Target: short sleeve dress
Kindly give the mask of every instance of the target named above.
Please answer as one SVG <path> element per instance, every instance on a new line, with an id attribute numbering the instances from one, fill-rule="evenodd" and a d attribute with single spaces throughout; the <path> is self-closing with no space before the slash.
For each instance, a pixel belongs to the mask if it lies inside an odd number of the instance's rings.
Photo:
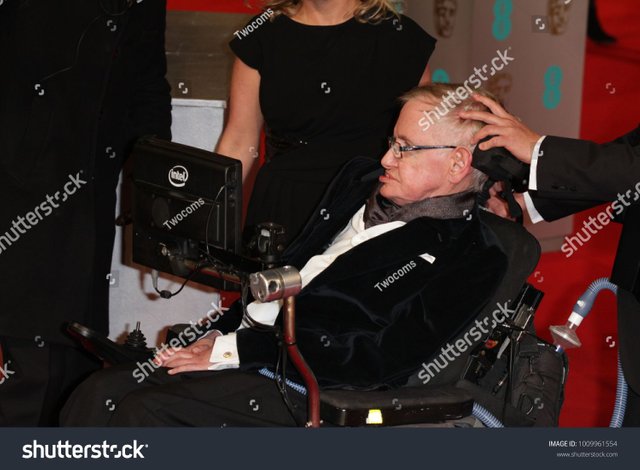
<path id="1" fill-rule="evenodd" d="M 392 134 L 394 122 L 399 110 L 398 97 L 418 84 L 437 41 L 407 16 L 390 18 L 378 24 L 360 23 L 355 18 L 335 26 L 313 26 L 301 24 L 282 14 L 265 22 L 264 16 L 253 18 L 244 29 L 237 32 L 230 46 L 235 55 L 247 65 L 257 70 L 261 77 L 259 96 L 262 113 L 265 120 L 266 146 L 266 161 L 259 171 L 249 204 L 245 234 L 252 232 L 255 225 L 270 221 L 285 226 L 287 244 L 298 234 L 314 210 L 321 210 L 317 205 L 332 178 L 347 161 L 357 156 L 379 159 L 386 152 L 386 138 Z"/>

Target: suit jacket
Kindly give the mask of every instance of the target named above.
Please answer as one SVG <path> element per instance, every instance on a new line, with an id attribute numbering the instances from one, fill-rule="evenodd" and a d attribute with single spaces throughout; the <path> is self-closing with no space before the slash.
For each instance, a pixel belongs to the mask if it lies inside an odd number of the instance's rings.
<path id="1" fill-rule="evenodd" d="M 40 220 L 0 253 L 0 277 L 4 294 L 0 298 L 0 334 L 32 339 L 37 335 L 48 341 L 65 341 L 60 331 L 64 320 L 76 320 L 106 334 L 110 268 L 115 229 L 116 186 L 122 165 L 136 137 L 151 134 L 170 139 L 170 88 L 165 78 L 166 62 L 164 51 L 165 0 L 130 2 L 131 9 L 124 0 L 8 0 L 0 9 L 0 165 L 4 179 L 0 189 L 0 236 L 10 229 L 13 221 L 34 210 L 63 188 L 72 175 L 84 181 L 74 194 Z"/>
<path id="2" fill-rule="evenodd" d="M 297 341 L 299 348 L 323 387 L 350 387 L 367 388 L 383 385 L 402 386 L 424 361 L 475 318 L 494 293 L 506 269 L 506 258 L 492 234 L 482 224 L 476 214 L 471 220 L 459 219 L 440 220 L 423 217 L 358 245 L 339 257 L 302 290 L 296 299 Z M 347 164 L 332 183 L 320 205 L 302 232 L 285 253 L 284 262 L 300 268 L 313 256 L 322 252 L 364 203 L 377 184 L 380 163 L 365 159 L 355 159 Z M 278 352 L 275 336 L 244 328 L 237 333 L 241 368 L 248 369 L 274 365 Z M 425 261 L 424 254 L 435 256 L 434 262 Z"/>
<path id="3" fill-rule="evenodd" d="M 537 173 L 537 191 L 531 191 L 532 199 L 536 208 L 546 221 L 550 221 L 558 219 L 609 201 L 615 201 L 620 194 L 630 191 L 632 202 L 637 202 L 640 191 L 640 127 L 608 144 L 597 144 L 589 141 L 550 136 L 545 138 L 540 149 L 542 153 L 538 160 Z"/>
<path id="4" fill-rule="evenodd" d="M 587 141 L 554 137 L 546 137 L 541 147 L 543 153 L 538 162 L 537 175 L 538 191 L 532 193 L 532 199 L 536 208 L 545 219 L 551 221 L 595 206 L 606 202 L 615 201 L 612 206 L 617 216 L 630 204 L 637 204 L 640 199 L 640 126 L 634 130 L 610 143 L 600 145 Z M 621 286 L 618 291 L 618 327 L 620 342 L 620 354 L 627 382 L 636 394 L 640 394 L 640 342 L 636 339 L 640 333 L 640 303 L 635 295 L 629 293 L 638 286 Z M 616 260 L 616 262 L 637 263 L 634 259 Z M 635 281 L 628 279 L 631 284 Z"/>

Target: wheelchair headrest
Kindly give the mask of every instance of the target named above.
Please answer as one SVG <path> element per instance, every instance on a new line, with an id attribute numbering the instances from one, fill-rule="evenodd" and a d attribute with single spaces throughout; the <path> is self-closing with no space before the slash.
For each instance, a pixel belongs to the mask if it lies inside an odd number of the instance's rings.
<path id="1" fill-rule="evenodd" d="M 502 147 L 498 147 L 487 150 L 481 150 L 479 144 L 492 138 L 494 136 L 488 136 L 480 141 L 473 152 L 472 166 L 486 174 L 492 182 L 502 181 L 506 183 L 516 192 L 527 192 L 528 186 L 529 166 L 516 159 L 509 151 Z"/>

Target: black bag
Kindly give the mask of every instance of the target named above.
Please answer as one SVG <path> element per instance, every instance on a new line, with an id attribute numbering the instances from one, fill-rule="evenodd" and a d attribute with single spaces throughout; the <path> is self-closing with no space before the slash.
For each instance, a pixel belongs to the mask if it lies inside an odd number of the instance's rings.
<path id="1" fill-rule="evenodd" d="M 565 352 L 558 353 L 553 345 L 537 337 L 532 325 L 524 331 L 505 324 L 498 329 L 509 332 L 502 338 L 508 338 L 509 343 L 501 355 L 497 358 L 488 372 L 477 380 L 469 380 L 469 374 L 455 385 L 470 392 L 478 404 L 484 407 L 493 414 L 506 426 L 529 426 L 544 427 L 557 426 L 561 409 L 564 399 L 564 388 L 568 371 L 568 362 Z M 493 347 L 499 347 L 503 342 L 498 341 Z M 471 365 L 475 359 L 473 354 L 469 361 Z M 495 342 L 493 333 L 488 341 Z"/>

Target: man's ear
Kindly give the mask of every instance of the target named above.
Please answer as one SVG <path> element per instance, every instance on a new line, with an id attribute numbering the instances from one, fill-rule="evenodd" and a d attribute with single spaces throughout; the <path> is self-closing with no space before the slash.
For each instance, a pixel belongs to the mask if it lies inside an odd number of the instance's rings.
<path id="1" fill-rule="evenodd" d="M 456 184 L 461 182 L 467 175 L 471 173 L 472 169 L 471 162 L 472 164 L 472 154 L 466 147 L 458 147 L 452 151 L 449 172 L 449 179 L 451 183 Z"/>

